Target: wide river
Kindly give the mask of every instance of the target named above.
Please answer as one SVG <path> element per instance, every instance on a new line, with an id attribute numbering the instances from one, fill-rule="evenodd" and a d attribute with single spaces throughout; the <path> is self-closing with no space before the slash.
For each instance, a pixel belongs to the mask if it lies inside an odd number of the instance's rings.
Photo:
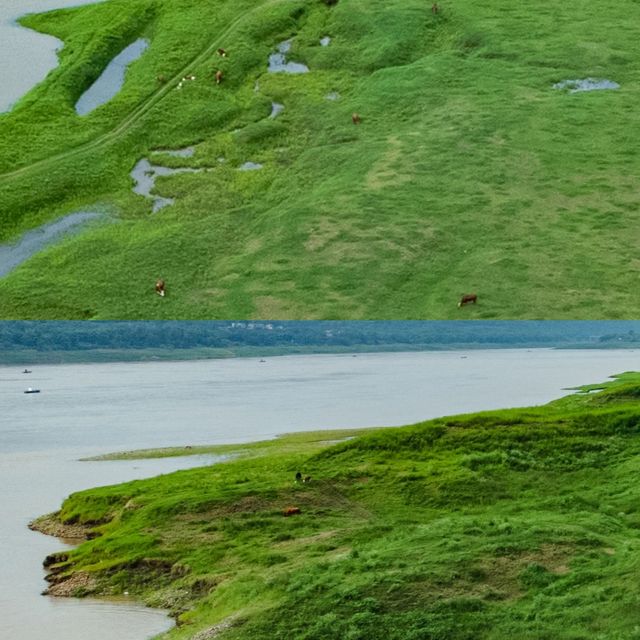
<path id="1" fill-rule="evenodd" d="M 566 394 L 565 387 L 602 381 L 612 374 L 640 369 L 640 352 L 631 350 L 488 350 L 484 351 L 295 356 L 274 358 L 156 363 L 34 366 L 32 374 L 23 374 L 20 367 L 0 367 L 0 494 L 2 498 L 0 596 L 0 637 L 28 640 L 143 640 L 169 627 L 170 621 L 162 613 L 127 604 L 47 598 L 39 595 L 45 585 L 40 561 L 49 553 L 62 547 L 57 540 L 28 531 L 27 524 L 35 516 L 55 510 L 66 495 L 75 490 L 160 473 L 204 462 L 200 459 L 118 462 L 79 462 L 78 458 L 116 450 L 175 445 L 241 442 L 267 438 L 286 432 L 328 428 L 400 425 L 438 416 L 476 410 L 540 404 Z M 41 389 L 41 394 L 23 394 L 28 386 Z"/>
<path id="2" fill-rule="evenodd" d="M 0 85 L 3 89 L 0 93 L 0 114 L 7 110 L 33 87 L 45 78 L 49 71 L 58 65 L 57 51 L 62 45 L 61 40 L 23 28 L 16 23 L 17 18 L 28 13 L 39 13 L 61 8 L 78 6 L 92 3 L 98 0 L 0 0 Z"/>

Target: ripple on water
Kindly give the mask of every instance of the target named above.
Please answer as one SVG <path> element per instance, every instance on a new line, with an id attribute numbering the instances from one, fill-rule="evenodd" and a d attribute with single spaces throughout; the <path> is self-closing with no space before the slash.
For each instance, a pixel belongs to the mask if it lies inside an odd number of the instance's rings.
<path id="1" fill-rule="evenodd" d="M 291 40 L 286 40 L 278 45 L 277 52 L 270 55 L 268 61 L 268 71 L 271 73 L 283 73 L 296 74 L 307 73 L 309 69 L 306 65 L 297 62 L 287 61 L 286 54 L 291 50 Z"/>
<path id="2" fill-rule="evenodd" d="M 106 214 L 93 211 L 78 211 L 24 233 L 14 244 L 0 244 L 0 278 L 4 276 L 45 248 L 53 244 L 64 237 L 78 233 L 91 221 L 102 218 L 106 218 Z"/>
<path id="3" fill-rule="evenodd" d="M 567 89 L 569 93 L 603 90 L 616 90 L 620 88 L 619 84 L 611 80 L 605 79 L 585 78 L 587 79 L 571 79 L 562 81 L 554 84 L 552 88 L 559 89 Z"/>
<path id="4" fill-rule="evenodd" d="M 86 115 L 111 100 L 121 89 L 124 83 L 125 75 L 128 65 L 139 58 L 149 46 L 149 42 L 142 38 L 137 40 L 122 51 L 111 61 L 97 80 L 84 92 L 75 105 L 77 115 Z"/>

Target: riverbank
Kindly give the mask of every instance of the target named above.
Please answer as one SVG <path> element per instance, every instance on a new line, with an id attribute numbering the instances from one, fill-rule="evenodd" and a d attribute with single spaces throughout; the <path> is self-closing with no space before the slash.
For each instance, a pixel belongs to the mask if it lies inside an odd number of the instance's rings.
<path id="1" fill-rule="evenodd" d="M 188 349 L 182 350 L 170 349 L 70 351 L 59 351 L 37 352 L 30 350 L 21 350 L 0 353 L 0 365 L 8 366 L 12 365 L 27 366 L 59 364 L 125 363 L 130 362 L 173 362 L 197 360 L 213 360 L 233 358 L 266 358 L 296 355 L 322 355 L 394 353 L 464 351 L 462 352 L 482 351 L 488 349 L 514 349 L 511 345 L 498 344 L 434 345 L 403 344 L 399 345 L 352 345 L 348 347 L 297 346 L 293 347 L 255 347 L 224 349 Z M 550 348 L 603 350 L 640 348 L 639 343 L 620 345 L 606 345 L 580 344 L 558 347 L 531 345 L 532 349 Z"/>
<path id="2" fill-rule="evenodd" d="M 62 564 L 50 567 L 62 581 L 84 572 L 95 581 L 90 593 L 103 595 L 128 593 L 152 605 L 170 608 L 179 625 L 163 637 L 179 640 L 213 636 L 233 639 L 424 638 L 465 639 L 532 638 L 631 637 L 639 619 L 632 604 L 639 594 L 632 577 L 640 544 L 640 494 L 635 477 L 640 448 L 640 374 L 624 374 L 612 382 L 586 387 L 585 393 L 569 396 L 541 407 L 496 411 L 443 418 L 396 429 L 379 429 L 339 443 L 308 434 L 297 434 L 273 441 L 236 446 L 237 456 L 214 466 L 73 494 L 56 516 L 58 523 L 90 526 L 93 539 L 78 546 Z"/>

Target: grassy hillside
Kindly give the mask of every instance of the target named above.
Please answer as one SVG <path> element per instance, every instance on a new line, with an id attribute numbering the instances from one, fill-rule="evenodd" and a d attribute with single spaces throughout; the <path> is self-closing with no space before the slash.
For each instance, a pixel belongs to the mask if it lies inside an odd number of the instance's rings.
<path id="1" fill-rule="evenodd" d="M 51 558 L 53 590 L 73 595 L 129 593 L 154 605 L 171 608 L 179 624 L 166 638 L 285 639 L 497 640 L 509 637 L 562 640 L 636 638 L 639 626 L 637 573 L 640 518 L 637 476 L 640 453 L 640 374 L 627 374 L 607 385 L 598 385 L 543 407 L 449 417 L 397 429 L 381 429 L 332 445 L 337 439 L 354 433 L 301 434 L 245 447 L 217 447 L 215 452 L 237 455 L 223 464 L 71 495 L 57 516 L 39 525 L 47 529 L 62 522 L 85 531 L 91 539 L 66 556 Z M 309 483 L 295 482 L 296 470 L 312 477 Z M 298 507 L 301 513 L 284 517 L 287 507 Z"/>
<path id="2" fill-rule="evenodd" d="M 0 282 L 0 318 L 534 318 L 636 318 L 639 306 L 634 294 L 640 267 L 637 256 L 638 196 L 636 181 L 640 166 L 632 131 L 640 86 L 636 24 L 640 18 L 640 5 L 633 0 L 604 5 L 573 0 L 517 4 L 498 1 L 444 0 L 437 15 L 424 0 L 341 0 L 331 8 L 319 0 L 110 0 L 101 4 L 29 17 L 23 23 L 65 40 L 60 66 L 10 113 L 0 116 L 0 242 L 77 208 L 99 207 L 118 222 L 99 226 L 40 254 Z M 76 116 L 72 105 L 116 53 L 140 35 L 152 42 L 144 57 L 131 65 L 122 93 L 86 118 Z M 207 168 L 207 172 L 173 175 L 157 181 L 157 191 L 177 203 L 152 215 L 150 201 L 132 193 L 131 169 L 142 156 L 169 166 Z M 308 64 L 311 73 L 300 75 L 267 74 L 267 57 L 284 38 L 294 38 L 290 59 Z M 552 88 L 561 79 L 604 77 L 620 83 L 620 90 L 572 94 Z M 153 151 L 197 145 L 193 158 L 175 158 Z M 459 294 L 472 291 L 479 294 L 479 305 L 458 310 Z M 167 298 L 152 295 L 158 277 L 167 280 Z M 237 171 L 246 160 L 264 164 L 259 171 Z M 272 100 L 286 107 L 276 119 L 269 119 Z M 197 80 L 177 89 L 179 79 L 192 72 Z M 226 73 L 221 86 L 212 81 L 217 68 Z M 222 45 L 230 54 L 224 60 L 214 53 Z M 362 115 L 360 126 L 350 122 L 353 111 Z M 333 41 L 323 48 L 319 38 L 329 35 Z"/>

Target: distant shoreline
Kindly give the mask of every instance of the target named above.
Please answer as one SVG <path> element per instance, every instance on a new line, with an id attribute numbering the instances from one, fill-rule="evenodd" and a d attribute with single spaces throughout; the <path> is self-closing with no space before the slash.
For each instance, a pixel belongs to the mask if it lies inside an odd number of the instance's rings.
<path id="1" fill-rule="evenodd" d="M 588 343 L 564 344 L 496 344 L 492 343 L 430 344 L 350 345 L 342 346 L 299 345 L 295 346 L 212 348 L 159 349 L 102 349 L 41 351 L 31 350 L 10 350 L 0 351 L 0 366 L 22 366 L 62 364 L 122 363 L 131 362 L 168 362 L 219 359 L 272 357 L 296 355 L 314 355 L 417 352 L 436 351 L 471 351 L 501 349 L 564 349 L 615 350 L 640 348 L 640 343 L 631 343 L 617 344 L 608 342 L 599 344 Z"/>

